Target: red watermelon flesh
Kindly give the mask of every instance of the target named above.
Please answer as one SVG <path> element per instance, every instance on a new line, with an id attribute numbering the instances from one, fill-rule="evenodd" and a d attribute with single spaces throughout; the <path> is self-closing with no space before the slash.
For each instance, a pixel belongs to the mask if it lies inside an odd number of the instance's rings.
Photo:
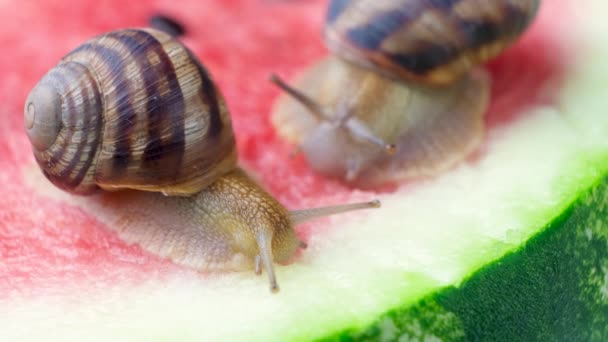
<path id="1" fill-rule="evenodd" d="M 208 68 L 225 96 L 232 115 L 241 163 L 256 174 L 262 184 L 290 209 L 379 197 L 385 192 L 407 192 L 414 184 L 373 192 L 358 191 L 313 173 L 302 157 L 289 159 L 290 146 L 276 136 L 269 122 L 269 112 L 280 91 L 267 81 L 270 74 L 275 72 L 289 79 L 326 53 L 320 35 L 326 3 L 322 1 L 240 0 L 214 1 L 150 1 L 132 2 L 105 0 L 92 2 L 54 1 L 25 1 L 0 3 L 0 41 L 5 48 L 0 57 L 0 206 L 0 297 L 17 295 L 32 296 L 53 293 L 66 293 L 76 286 L 103 288 L 149 279 L 162 279 L 183 269 L 123 242 L 115 234 L 85 211 L 55 196 L 49 197 L 51 183 L 29 181 L 39 176 L 23 127 L 22 114 L 24 99 L 37 80 L 65 54 L 88 38 L 106 31 L 127 27 L 144 26 L 149 15 L 161 13 L 174 17 L 186 27 L 187 32 L 183 39 Z M 552 101 L 552 87 L 558 86 L 569 56 L 561 41 L 561 21 L 554 19 L 564 12 L 565 2 L 553 0 L 542 6 L 536 22 L 518 43 L 488 65 L 493 77 L 492 102 L 487 115 L 488 139 L 492 139 L 493 130 L 502 125 L 509 125 L 526 107 Z M 299 233 L 305 241 L 312 228 L 317 232 L 332 229 L 327 220 L 300 227 Z M 466 163 L 474 163 L 492 150 L 482 149 Z M 200 274 L 201 282 L 210 275 Z"/>

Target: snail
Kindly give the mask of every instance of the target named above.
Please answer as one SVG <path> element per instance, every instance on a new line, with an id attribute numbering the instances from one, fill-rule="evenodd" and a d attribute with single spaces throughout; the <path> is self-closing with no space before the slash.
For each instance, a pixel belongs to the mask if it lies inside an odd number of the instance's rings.
<path id="1" fill-rule="evenodd" d="M 465 158 L 481 143 L 484 129 L 483 117 L 489 102 L 490 77 L 481 64 L 498 55 L 519 38 L 536 16 L 541 0 L 380 0 L 330 0 L 324 30 L 325 43 L 332 54 L 317 62 L 291 86 L 275 75 L 270 79 L 286 92 L 275 103 L 272 115 L 272 123 L 280 135 L 298 146 L 298 150 L 304 153 L 312 169 L 360 187 L 372 187 L 403 180 L 434 176 L 452 167 Z"/>
<path id="2" fill-rule="evenodd" d="M 307 247 L 296 235 L 294 226 L 309 219 L 358 209 L 380 207 L 378 200 L 330 207 L 289 211 L 258 185 L 238 166 L 235 142 L 230 116 L 222 95 L 201 63 L 180 41 L 161 31 L 149 28 L 116 30 L 90 39 L 69 53 L 38 82 L 26 99 L 24 110 L 24 125 L 39 167 L 51 183 L 69 193 L 79 195 L 106 193 L 116 209 L 113 229 L 127 242 L 140 244 L 144 249 L 180 264 L 202 270 L 253 267 L 258 274 L 264 269 L 268 275 L 271 289 L 274 293 L 279 290 L 272 263 L 285 263 L 301 248 Z"/>

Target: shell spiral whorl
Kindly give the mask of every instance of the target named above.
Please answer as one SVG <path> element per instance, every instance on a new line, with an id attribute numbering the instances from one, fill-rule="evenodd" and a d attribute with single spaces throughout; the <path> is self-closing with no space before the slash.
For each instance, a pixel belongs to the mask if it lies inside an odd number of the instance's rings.
<path id="1" fill-rule="evenodd" d="M 496 56 L 521 35 L 534 19 L 541 0 L 434 0 L 428 1 L 412 0 L 371 1 L 367 0 L 332 0 L 328 8 L 325 30 L 325 39 L 330 51 L 360 66 L 373 69 L 388 77 L 415 80 L 430 84 L 449 84 L 460 78 L 475 65 L 482 63 Z"/>
<path id="2" fill-rule="evenodd" d="M 68 62 L 60 65 L 50 71 L 31 93 L 26 102 L 26 122 L 27 132 L 34 147 L 36 158 L 47 178 L 56 185 L 63 189 L 78 193 L 87 193 L 93 191 L 97 188 L 93 180 L 95 168 L 91 168 L 96 158 L 101 135 L 101 130 L 103 123 L 102 112 L 102 98 L 95 80 L 88 68 L 82 64 L 74 62 Z"/>
<path id="3" fill-rule="evenodd" d="M 126 188 L 182 195 L 198 192 L 218 177 L 234 168 L 236 164 L 235 143 L 228 111 L 222 96 L 202 65 L 191 52 L 177 40 L 162 32 L 150 29 L 128 29 L 107 33 L 88 41 L 63 58 L 57 66 L 47 73 L 30 94 L 25 104 L 25 125 L 34 149 L 36 159 L 46 176 L 57 186 L 73 193 L 86 194 L 101 188 L 108 190 Z"/>

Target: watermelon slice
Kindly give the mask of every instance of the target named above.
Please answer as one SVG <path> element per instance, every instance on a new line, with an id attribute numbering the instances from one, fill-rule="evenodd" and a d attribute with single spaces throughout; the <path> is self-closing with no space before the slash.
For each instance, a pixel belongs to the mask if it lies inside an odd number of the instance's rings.
<path id="1" fill-rule="evenodd" d="M 319 34 L 325 5 L 323 1 L 269 1 L 263 0 L 138 2 L 127 6 L 124 1 L 110 0 L 100 2 L 0 2 L 1 40 L 7 48 L 0 56 L 0 228 L 0 340 L 115 341 L 147 341 L 470 340 L 608 340 L 608 117 L 605 113 L 607 81 L 608 28 L 603 18 L 608 6 L 603 0 L 544 0 L 537 21 L 519 43 L 488 66 L 493 76 L 492 102 L 487 117 L 488 133 L 480 153 L 455 169 L 435 179 L 374 191 L 358 191 L 312 173 L 302 158 L 287 159 L 291 147 L 276 136 L 267 117 L 278 90 L 265 81 L 273 71 L 291 77 L 325 53 Z M 122 241 L 104 223 L 104 210 L 90 212 L 80 201 L 53 188 L 37 170 L 23 127 L 22 108 L 25 96 L 41 75 L 69 50 L 94 34 L 122 27 L 143 25 L 147 17 L 160 11 L 178 18 L 186 27 L 185 43 L 203 60 L 224 93 L 232 113 L 241 163 L 287 206 L 294 208 L 382 197 L 383 209 L 330 218 L 300 227 L 298 233 L 310 246 L 289 265 L 276 269 L 283 289 L 278 295 L 268 294 L 266 279 L 249 273 L 198 273 L 160 259 Z"/>

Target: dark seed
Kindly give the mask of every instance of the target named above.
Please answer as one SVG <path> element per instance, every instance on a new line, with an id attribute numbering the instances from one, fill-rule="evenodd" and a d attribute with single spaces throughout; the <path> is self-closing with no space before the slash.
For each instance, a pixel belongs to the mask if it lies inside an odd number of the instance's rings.
<path id="1" fill-rule="evenodd" d="M 167 16 L 162 15 L 158 14 L 150 17 L 149 22 L 150 27 L 164 32 L 174 37 L 178 37 L 185 34 L 185 30 L 184 26 L 174 19 Z"/>

